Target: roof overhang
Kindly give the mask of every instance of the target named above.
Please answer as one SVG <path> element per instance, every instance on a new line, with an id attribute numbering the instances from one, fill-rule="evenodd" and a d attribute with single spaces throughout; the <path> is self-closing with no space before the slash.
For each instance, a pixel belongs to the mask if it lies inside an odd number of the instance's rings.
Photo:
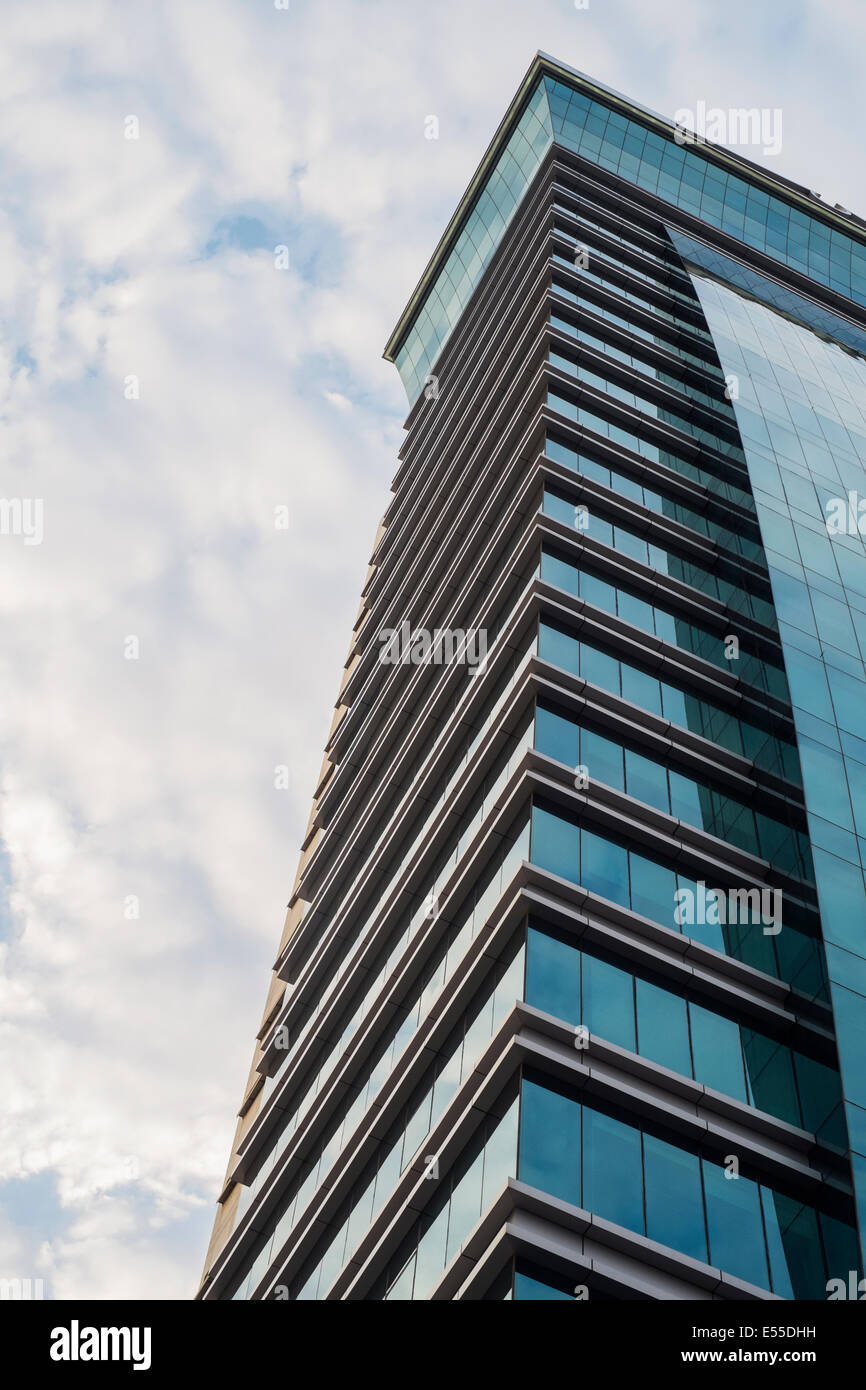
<path id="1" fill-rule="evenodd" d="M 532 61 L 469 184 L 459 202 L 421 277 L 389 338 L 383 354 L 385 360 L 393 361 L 426 295 L 502 148 L 505 144 L 539 78 L 545 75 L 561 80 L 669 138 L 676 130 L 675 122 L 652 111 L 565 63 L 539 51 Z M 860 224 L 860 219 L 839 212 L 805 187 L 771 172 L 750 160 L 702 138 L 700 142 L 701 153 L 709 160 L 809 213 L 848 235 L 858 237 L 866 243 L 866 224 Z"/>

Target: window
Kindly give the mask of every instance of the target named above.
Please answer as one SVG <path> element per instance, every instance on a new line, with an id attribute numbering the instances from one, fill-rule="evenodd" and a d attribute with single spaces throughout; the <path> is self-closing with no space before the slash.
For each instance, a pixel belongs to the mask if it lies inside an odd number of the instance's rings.
<path id="1" fill-rule="evenodd" d="M 583 1099 L 583 1095 L 539 1072 L 522 1077 L 518 1178 L 534 1187 L 745 1281 L 789 1299 L 826 1298 L 826 1280 L 860 1268 L 852 1203 L 849 1217 L 804 1204 L 743 1173 L 729 1178 L 720 1162 L 639 1124 L 637 1117 L 616 1116 Z"/>
<path id="2" fill-rule="evenodd" d="M 671 1070 L 688 1076 L 692 1072 L 690 1053 L 687 1007 L 684 999 L 639 977 L 636 982 L 638 1033 L 638 1050 L 644 1055 Z"/>
<path id="3" fill-rule="evenodd" d="M 520 1108 L 520 1140 L 518 1170 L 519 1179 L 553 1196 L 577 1206 L 581 1205 L 580 1140 L 580 1109 L 567 1094 L 557 1090 L 554 1083 L 539 1085 L 527 1079 L 523 1083 Z"/>
<path id="4" fill-rule="evenodd" d="M 707 1257 L 707 1239 L 704 1224 L 699 1157 L 650 1135 L 644 1135 L 644 1177 L 646 1192 L 646 1236 L 706 1263 Z"/>
<path id="5" fill-rule="evenodd" d="M 615 966 L 585 953 L 582 958 L 583 994 L 583 1016 L 580 1020 L 592 1033 L 630 1051 L 636 1051 L 634 1008 L 634 982 L 632 976 Z"/>
<path id="6" fill-rule="evenodd" d="M 758 1185 L 743 1175 L 728 1177 L 726 1169 L 704 1159 L 702 1163 L 705 1191 L 710 1263 L 751 1283 L 765 1286 L 768 1281 L 767 1256 L 764 1241 Z"/>
<path id="7" fill-rule="evenodd" d="M 641 1136 L 637 1129 L 589 1107 L 584 1107 L 584 1188 L 583 1203 L 584 1207 L 617 1224 L 639 1232 L 643 1231 L 643 1208 L 641 1162 Z"/>

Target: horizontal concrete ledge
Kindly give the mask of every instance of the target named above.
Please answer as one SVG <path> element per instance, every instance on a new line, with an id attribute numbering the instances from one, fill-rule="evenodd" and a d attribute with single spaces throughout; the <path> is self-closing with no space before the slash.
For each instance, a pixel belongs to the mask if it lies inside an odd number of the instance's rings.
<path id="1" fill-rule="evenodd" d="M 472 1301 L 483 1299 L 493 1280 L 513 1255 L 521 1255 L 579 1284 L 590 1285 L 588 1302 L 592 1303 L 592 1284 L 607 1294 L 624 1300 L 781 1301 L 777 1295 L 572 1206 L 511 1178 L 449 1266 L 432 1295 L 433 1300 Z"/>

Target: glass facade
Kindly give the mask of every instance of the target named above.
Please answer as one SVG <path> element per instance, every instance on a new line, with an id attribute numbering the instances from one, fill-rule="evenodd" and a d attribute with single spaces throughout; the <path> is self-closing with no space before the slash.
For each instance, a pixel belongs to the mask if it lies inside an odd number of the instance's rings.
<path id="1" fill-rule="evenodd" d="M 864 1268 L 857 1234 L 866 1219 L 866 475 L 866 240 L 858 225 L 724 152 L 678 143 L 662 121 L 540 57 L 389 350 L 414 405 L 430 375 L 459 366 L 460 388 L 410 413 L 397 484 L 375 547 L 279 957 L 202 1291 L 207 1299 L 547 1300 L 678 1296 L 820 1298 Z M 410 624 L 486 631 L 490 659 L 473 671 L 379 660 L 380 634 Z M 618 1258 L 602 1273 L 568 1247 L 588 1212 Z M 552 1269 L 539 1229 L 561 1237 Z M 467 308 L 496 305 L 495 326 Z M 588 1029 L 589 1064 L 573 1040 Z"/>
<path id="2" fill-rule="evenodd" d="M 673 603 L 652 603 L 642 596 L 637 584 L 627 586 L 608 582 L 597 571 L 599 566 L 590 561 L 566 558 L 545 546 L 541 561 L 541 576 L 543 580 L 675 646 L 679 646 L 723 670 L 730 666 L 719 630 L 689 621 L 679 616 Z M 744 634 L 741 643 L 738 671 L 740 678 L 756 689 L 786 701 L 788 687 L 780 655 L 778 663 L 756 655 L 768 645 L 756 636 L 749 637 Z M 745 645 L 749 641 L 754 650 L 750 652 Z"/>
<path id="3" fill-rule="evenodd" d="M 589 779 L 619 790 L 645 804 L 766 860 L 781 872 L 811 882 L 813 878 L 809 841 L 804 831 L 796 829 L 719 791 L 708 783 L 690 776 L 639 750 L 611 738 L 543 700 L 539 705 L 536 717 L 535 745 L 538 750 L 571 768 L 585 768 Z"/>
<path id="4" fill-rule="evenodd" d="M 760 910 L 751 902 L 732 920 L 721 921 L 721 914 L 706 912 L 701 922 L 679 921 L 677 902 L 700 900 L 699 879 L 659 857 L 643 852 L 639 845 L 589 822 L 583 823 L 554 804 L 537 797 L 532 810 L 531 862 L 605 900 L 621 905 L 677 933 L 691 936 L 713 949 L 736 958 L 756 969 L 789 983 L 809 997 L 826 997 L 826 972 L 816 911 L 786 892 L 784 930 L 776 934 L 764 933 Z"/>
<path id="5" fill-rule="evenodd" d="M 453 330 L 528 189 L 554 136 L 544 88 L 540 85 L 534 91 L 448 253 L 443 266 L 430 287 L 394 360 L 410 400 L 414 401 L 422 389 L 433 364 Z"/>
<path id="6" fill-rule="evenodd" d="M 542 620 L 539 629 L 538 652 L 542 659 L 669 721 L 698 734 L 797 785 L 802 781 L 796 743 L 770 731 L 769 721 L 763 726 L 735 715 L 731 708 L 695 695 L 684 684 L 660 679 L 648 668 L 618 657 L 600 643 L 576 637 L 563 625 Z M 760 706 L 756 706 L 755 717 L 759 717 Z"/>
<path id="7" fill-rule="evenodd" d="M 751 494 L 743 487 L 707 467 L 697 464 L 690 458 L 668 446 L 663 446 L 636 428 L 630 428 L 600 413 L 604 406 L 599 399 L 599 409 L 593 409 L 552 389 L 548 394 L 547 402 L 551 410 L 573 421 L 582 427 L 639 457 L 660 465 L 706 487 L 726 501 L 748 510 L 755 510 Z"/>
<path id="8" fill-rule="evenodd" d="M 856 1179 L 861 1210 L 866 1212 L 866 739 L 866 538 L 859 528 L 858 500 L 866 495 L 866 331 L 860 334 L 860 352 L 830 336 L 837 319 L 825 314 L 820 325 L 803 321 L 803 299 L 764 282 L 752 271 L 745 290 L 728 257 L 703 255 L 693 267 L 694 282 L 724 368 L 738 383 L 733 403 L 753 485 L 783 646 L 799 747 Z M 693 241 L 677 233 L 673 239 L 688 266 L 692 265 Z M 837 512 L 845 516 L 842 527 L 832 525 Z"/>
<path id="9" fill-rule="evenodd" d="M 775 610 L 770 597 L 754 591 L 764 586 L 749 576 L 744 579 L 733 566 L 726 570 L 724 563 L 717 562 L 711 567 L 688 558 L 672 546 L 650 541 L 628 524 L 614 524 L 596 512 L 584 517 L 577 513 L 573 502 L 554 488 L 545 488 L 544 511 L 576 529 L 586 530 L 593 540 L 629 555 L 640 563 L 669 575 L 706 593 L 733 612 L 742 613 L 775 630 Z"/>
<path id="10" fill-rule="evenodd" d="M 829 1209 L 803 1203 L 758 1177 L 741 1171 L 736 1179 L 727 1177 L 723 1160 L 698 1152 L 636 1123 L 634 1118 L 607 1111 L 547 1076 L 530 1074 L 523 1078 L 521 1097 L 518 1178 L 574 1206 L 590 1210 L 606 1220 L 724 1270 L 747 1283 L 770 1289 L 784 1299 L 824 1298 L 827 1281 L 857 1266 L 857 1238 L 853 1223 Z"/>
<path id="11" fill-rule="evenodd" d="M 427 1017 L 442 989 L 457 969 L 484 919 L 488 906 L 496 903 L 515 868 L 528 853 L 528 824 L 514 830 L 504 849 L 497 854 L 476 888 L 453 914 L 447 914 L 438 947 L 422 976 L 403 1000 L 364 1072 L 355 1081 L 315 1158 L 309 1163 L 310 1193 L 315 1189 L 347 1143 L 404 1052 L 419 1026 Z M 280 1110 L 276 1126 L 255 1160 L 255 1174 L 244 1188 L 239 1208 L 242 1213 L 263 1187 L 330 1075 L 335 1072 L 350 1040 L 358 1030 L 390 974 L 397 969 L 420 921 L 416 913 L 388 945 L 382 970 L 367 987 L 341 1032 L 326 1039 L 318 1049 L 313 1066 L 296 1079 L 291 1098 Z"/>
<path id="12" fill-rule="evenodd" d="M 511 135 L 477 195 L 437 275 L 430 284 L 394 358 L 411 403 L 417 398 L 433 365 L 470 298 L 551 144 L 570 150 L 861 305 L 866 305 L 866 244 L 821 216 L 759 186 L 756 181 L 727 170 L 702 147 L 677 143 L 672 130 L 666 133 L 567 82 L 546 75 L 538 81 Z"/>
<path id="13" fill-rule="evenodd" d="M 518 1102 L 515 1098 L 502 1118 L 490 1117 L 476 1132 L 455 1168 L 440 1184 L 435 1198 L 386 1269 L 373 1296 L 393 1301 L 415 1301 L 429 1298 L 433 1288 L 483 1213 L 509 1178 L 515 1175 L 517 1167 Z"/>
<path id="14" fill-rule="evenodd" d="M 608 954 L 581 950 L 574 941 L 548 924 L 537 923 L 528 930 L 525 997 L 528 1003 L 604 1039 L 717 1091 L 818 1135 L 824 1143 L 845 1151 L 845 1131 L 839 1077 L 825 1039 L 815 1032 L 809 1054 L 691 998 L 662 976 L 651 979 L 645 968 L 639 974 Z"/>
<path id="15" fill-rule="evenodd" d="M 866 305 L 866 244 L 784 198 L 767 193 L 750 178 L 729 173 L 700 148 L 676 143 L 673 133 L 659 133 L 565 83 L 545 77 L 555 141 L 577 153 L 763 253 L 860 304 Z"/>
<path id="16" fill-rule="evenodd" d="M 616 494 L 674 521 L 717 543 L 720 547 L 763 567 L 764 555 L 757 528 L 750 535 L 747 520 L 737 517 L 738 531 L 732 530 L 729 513 L 726 520 L 686 506 L 656 488 L 646 486 L 627 473 L 611 467 L 586 454 L 581 454 L 549 435 L 544 449 L 547 456 L 589 479 L 599 483 Z"/>
<path id="17" fill-rule="evenodd" d="M 513 1002 L 521 994 L 524 970 L 523 947 L 512 949 L 508 963 L 500 965 L 450 1035 L 440 1053 L 430 1065 L 416 1092 L 376 1152 L 313 1255 L 287 1292 L 291 1300 L 315 1300 L 323 1296 L 389 1195 L 399 1177 L 416 1157 L 422 1145 L 497 1030 Z M 271 1260 L 300 1219 L 323 1178 L 322 1163 L 332 1163 L 346 1137 L 342 1127 L 335 1131 L 335 1139 L 307 1168 L 304 1180 L 291 1186 L 236 1283 L 233 1299 L 246 1299 L 267 1270 Z"/>

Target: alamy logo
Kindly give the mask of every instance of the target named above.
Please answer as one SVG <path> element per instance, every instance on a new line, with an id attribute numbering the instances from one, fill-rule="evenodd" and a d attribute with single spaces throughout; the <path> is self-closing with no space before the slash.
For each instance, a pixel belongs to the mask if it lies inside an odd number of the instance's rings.
<path id="1" fill-rule="evenodd" d="M 777 935 L 782 928 L 782 894 L 780 889 L 753 888 L 707 889 L 704 881 L 698 880 L 697 891 L 687 888 L 676 889 L 674 896 L 675 908 L 674 919 L 677 925 L 748 925 L 761 923 L 764 935 Z"/>
<path id="2" fill-rule="evenodd" d="M 90 1326 L 80 1327 L 78 1320 L 74 1318 L 69 1327 L 55 1327 L 51 1333 L 50 1358 L 57 1361 L 132 1361 L 134 1371 L 150 1369 L 151 1364 L 151 1327 L 100 1327 Z"/>
<path id="3" fill-rule="evenodd" d="M 487 629 L 436 629 L 432 631 L 422 628 L 413 629 L 407 620 L 396 629 L 383 629 L 379 634 L 380 648 L 379 659 L 383 664 L 436 665 L 457 663 L 469 666 L 474 673 L 485 667 L 487 655 Z"/>
<path id="4" fill-rule="evenodd" d="M 43 1300 L 45 1296 L 44 1289 L 44 1282 L 42 1278 L 15 1278 L 0 1278 L 0 1301 L 20 1301 Z"/>
<path id="5" fill-rule="evenodd" d="M 847 1276 L 847 1281 L 840 1277 L 829 1279 L 826 1285 L 828 1301 L 850 1300 L 855 1301 L 866 1301 L 866 1279 L 858 1279 L 857 1271 L 849 1270 Z"/>
<path id="6" fill-rule="evenodd" d="M 0 536 L 21 536 L 25 545 L 41 545 L 44 536 L 43 521 L 44 504 L 42 498 L 0 498 Z"/>
<path id="7" fill-rule="evenodd" d="M 729 145 L 749 145 L 761 148 L 764 155 L 778 155 L 782 147 L 782 112 L 780 108 L 707 108 L 706 102 L 700 100 L 694 111 L 688 108 L 681 108 L 674 115 L 675 130 L 674 139 L 678 145 L 712 142 Z"/>
<path id="8" fill-rule="evenodd" d="M 827 532 L 831 535 L 843 534 L 852 536 L 866 535 L 866 498 L 861 498 L 857 492 L 852 490 L 848 492 L 845 498 L 833 497 L 825 504 L 826 524 Z"/>

